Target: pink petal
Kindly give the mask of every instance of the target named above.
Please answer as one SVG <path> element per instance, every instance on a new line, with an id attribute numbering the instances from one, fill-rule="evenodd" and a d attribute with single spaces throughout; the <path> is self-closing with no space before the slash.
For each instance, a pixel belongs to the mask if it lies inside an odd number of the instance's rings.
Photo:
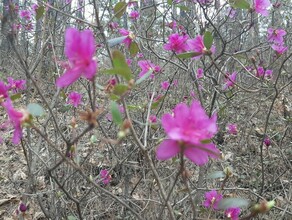
<path id="1" fill-rule="evenodd" d="M 95 75 L 97 71 L 97 62 L 94 60 L 92 60 L 89 65 L 88 65 L 84 71 L 84 75 L 87 79 L 92 80 Z"/>
<path id="2" fill-rule="evenodd" d="M 184 151 L 184 155 L 193 162 L 198 165 L 203 165 L 207 163 L 208 161 L 208 157 L 207 153 L 193 146 L 188 146 Z"/>
<path id="3" fill-rule="evenodd" d="M 81 78 L 82 73 L 80 69 L 81 68 L 74 68 L 67 70 L 64 74 L 57 79 L 56 84 L 59 88 L 66 87 L 70 85 L 79 79 L 80 76 Z"/>
<path id="4" fill-rule="evenodd" d="M 157 159 L 162 160 L 166 160 L 171 158 L 177 155 L 180 151 L 180 147 L 176 141 L 170 140 L 164 140 L 159 146 L 156 151 Z"/>
<path id="5" fill-rule="evenodd" d="M 176 124 L 180 127 L 186 127 L 189 123 L 189 118 L 190 112 L 188 107 L 185 103 L 181 103 L 177 105 L 174 110 Z"/>
<path id="6" fill-rule="evenodd" d="M 172 129 L 176 127 L 176 124 L 175 119 L 171 116 L 173 115 L 168 114 L 164 114 L 162 117 L 161 122 L 162 120 L 162 125 L 164 129 L 166 132 L 167 133 L 171 131 Z"/>
<path id="7" fill-rule="evenodd" d="M 74 59 L 76 59 L 76 52 L 79 50 L 80 34 L 78 30 L 74 28 L 69 28 L 66 30 L 65 37 L 65 53 L 69 60 Z"/>
<path id="8" fill-rule="evenodd" d="M 95 51 L 95 41 L 93 33 L 91 30 L 85 30 L 80 33 L 80 42 L 74 42 L 78 44 L 79 44 L 81 56 L 83 55 L 85 59 L 85 57 L 90 58 L 94 55 Z"/>

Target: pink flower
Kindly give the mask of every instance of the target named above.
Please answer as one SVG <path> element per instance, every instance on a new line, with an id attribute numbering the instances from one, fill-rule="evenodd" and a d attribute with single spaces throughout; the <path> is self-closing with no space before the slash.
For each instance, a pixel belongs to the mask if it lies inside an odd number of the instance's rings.
<path id="1" fill-rule="evenodd" d="M 34 12 L 36 13 L 37 9 L 39 8 L 38 4 L 34 3 L 31 7 Z"/>
<path id="2" fill-rule="evenodd" d="M 178 79 L 174 79 L 172 83 L 173 86 L 176 87 L 178 86 Z"/>
<path id="3" fill-rule="evenodd" d="M 22 201 L 19 206 L 19 211 L 23 213 L 27 211 L 27 207 Z"/>
<path id="4" fill-rule="evenodd" d="M 131 11 L 129 15 L 129 17 L 133 20 L 137 20 L 138 19 L 140 15 L 138 11 Z"/>
<path id="5" fill-rule="evenodd" d="M 265 73 L 265 71 L 263 67 L 262 66 L 258 66 L 257 69 L 256 76 L 259 77 L 263 77 Z"/>
<path id="6" fill-rule="evenodd" d="M 127 65 L 130 66 L 131 66 L 132 62 L 132 59 L 127 58 L 126 61 Z"/>
<path id="7" fill-rule="evenodd" d="M 204 110 L 201 106 L 199 102 L 194 100 L 190 107 L 183 103 L 178 104 L 174 109 L 174 114 L 164 114 L 162 117 L 162 125 L 168 137 L 163 141 L 157 149 L 156 155 L 159 160 L 166 160 L 171 158 L 175 156 L 180 153 L 182 153 L 189 159 L 194 163 L 198 165 L 202 165 L 208 162 L 208 156 L 215 158 L 219 157 L 220 152 L 212 142 L 205 143 L 204 141 L 209 140 L 216 134 L 217 130 L 216 119 L 217 121 L 217 116 L 213 115 L 210 119 Z"/>
<path id="8" fill-rule="evenodd" d="M 30 11 L 26 10 L 21 10 L 19 13 L 20 18 L 22 18 L 26 20 L 30 20 L 31 19 L 31 15 Z"/>
<path id="9" fill-rule="evenodd" d="M 286 34 L 286 31 L 282 29 L 278 29 L 268 28 L 268 35 L 267 39 L 268 37 L 268 42 L 271 42 L 277 44 L 283 44 L 284 40 L 283 38 Z"/>
<path id="10" fill-rule="evenodd" d="M 229 209 L 225 210 L 225 214 L 227 218 L 232 220 L 236 220 L 240 219 L 237 217 L 240 215 L 241 209 L 237 207 L 230 207 L 232 208 L 227 208 Z"/>
<path id="11" fill-rule="evenodd" d="M 19 143 L 22 136 L 22 133 L 21 124 L 24 117 L 24 114 L 21 112 L 15 110 L 10 99 L 6 99 L 6 101 L 2 103 L 3 106 L 6 110 L 9 118 L 9 122 L 13 125 L 14 129 L 14 132 L 12 141 L 14 144 L 18 144 Z"/>
<path id="12" fill-rule="evenodd" d="M 143 53 L 137 53 L 137 57 L 139 58 L 143 58 L 144 57 Z"/>
<path id="13" fill-rule="evenodd" d="M 154 115 L 150 115 L 149 117 L 149 121 L 152 123 L 156 123 L 157 121 L 157 117 Z"/>
<path id="14" fill-rule="evenodd" d="M 228 88 L 233 87 L 235 84 L 236 79 L 237 75 L 237 72 L 233 72 L 230 76 L 228 72 L 227 75 L 228 76 L 226 80 L 225 79 L 225 84 L 223 88 L 225 90 Z"/>
<path id="15" fill-rule="evenodd" d="M 268 12 L 267 8 L 271 6 L 271 4 L 269 0 L 254 0 L 253 3 L 254 1 L 254 6 L 253 6 L 256 12 L 264 16 L 268 16 L 269 12 Z"/>
<path id="16" fill-rule="evenodd" d="M 62 76 L 58 78 L 56 83 L 58 87 L 65 87 L 70 85 L 76 81 L 82 76 L 83 76 L 89 80 L 93 80 L 97 70 L 97 62 L 93 58 L 95 51 L 95 41 L 93 33 L 91 30 L 85 30 L 81 32 L 74 28 L 67 28 L 65 36 L 65 53 L 69 60 L 70 64 L 70 68 L 66 70 Z"/>
<path id="17" fill-rule="evenodd" d="M 82 95 L 79 93 L 74 91 L 72 92 L 68 95 L 68 99 L 67 103 L 71 104 L 75 107 L 77 108 L 79 104 L 80 105 L 81 103 Z"/>
<path id="18" fill-rule="evenodd" d="M 207 49 L 204 44 L 203 40 L 203 36 L 202 35 L 198 35 L 195 39 L 192 39 L 188 40 L 187 44 L 189 45 L 190 50 L 191 50 L 197 53 L 202 54 L 195 57 L 194 58 L 194 59 L 198 59 L 203 56 L 203 55 L 211 52 L 213 55 L 215 52 L 215 47 L 213 44 L 209 51 Z"/>
<path id="19" fill-rule="evenodd" d="M 236 9 L 235 9 L 231 7 L 229 7 L 226 12 L 226 15 L 230 18 L 234 18 L 237 14 L 237 13 Z"/>
<path id="20" fill-rule="evenodd" d="M 111 175 L 109 175 L 109 173 L 106 169 L 102 169 L 100 172 L 100 178 L 101 178 L 104 185 L 110 184 L 109 183 L 111 179 Z"/>
<path id="21" fill-rule="evenodd" d="M 197 76 L 196 74 L 197 79 L 203 78 L 204 74 L 203 76 L 203 69 L 201 68 L 200 67 L 197 71 Z"/>
<path id="22" fill-rule="evenodd" d="M 109 24 L 109 28 L 113 30 L 118 28 L 119 26 L 120 25 L 116 22 L 110 22 Z"/>
<path id="23" fill-rule="evenodd" d="M 127 36 L 127 38 L 123 40 L 123 43 L 129 48 L 132 42 L 135 37 L 133 33 L 129 31 L 128 31 L 125 29 L 121 28 L 120 30 L 119 28 L 119 33 L 124 36 Z"/>
<path id="24" fill-rule="evenodd" d="M 222 199 L 223 198 L 222 194 L 219 193 L 215 190 L 211 190 L 213 191 L 206 192 L 205 195 L 205 200 L 203 204 L 206 208 L 218 209 L 218 204 Z"/>
<path id="25" fill-rule="evenodd" d="M 269 69 L 265 71 L 265 78 L 271 78 L 273 73 L 273 72 L 274 71 Z"/>
<path id="26" fill-rule="evenodd" d="M 264 140 L 264 143 L 267 148 L 271 146 L 271 141 L 269 137 L 267 135 Z"/>
<path id="27" fill-rule="evenodd" d="M 287 51 L 288 47 L 283 46 L 285 45 L 279 44 L 274 44 L 270 47 L 272 47 L 272 49 L 276 51 L 278 55 L 281 55 Z"/>
<path id="28" fill-rule="evenodd" d="M 150 70 L 151 70 L 155 73 L 156 73 L 160 72 L 161 68 L 160 67 L 155 65 L 156 64 L 151 63 L 151 61 L 147 60 L 141 60 L 137 62 L 139 63 L 138 64 L 141 69 L 141 72 L 139 74 L 139 78 L 140 78 L 144 75 Z"/>
<path id="29" fill-rule="evenodd" d="M 5 99 L 3 98 L 7 98 L 8 96 L 8 89 L 9 89 L 4 82 L 0 81 L 0 103 Z"/>
<path id="30" fill-rule="evenodd" d="M 25 85 L 26 81 L 24 80 L 15 80 L 11 77 L 9 77 L 7 78 L 8 84 L 8 86 L 7 84 L 9 90 L 13 90 L 16 94 L 19 90 L 23 90 L 25 89 Z"/>
<path id="31" fill-rule="evenodd" d="M 184 52 L 188 50 L 187 40 L 189 39 L 188 35 L 183 35 L 181 36 L 177 33 L 173 34 L 172 34 L 168 37 L 168 41 L 170 41 L 162 47 L 166 50 L 170 50 L 175 52 L 178 53 Z"/>
<path id="32" fill-rule="evenodd" d="M 233 135 L 237 135 L 238 131 L 237 129 L 237 125 L 235 124 L 228 124 L 227 129 L 228 133 Z"/>
<path id="33" fill-rule="evenodd" d="M 167 90 L 169 88 L 170 84 L 168 81 L 165 81 L 161 83 L 161 87 L 163 90 Z"/>

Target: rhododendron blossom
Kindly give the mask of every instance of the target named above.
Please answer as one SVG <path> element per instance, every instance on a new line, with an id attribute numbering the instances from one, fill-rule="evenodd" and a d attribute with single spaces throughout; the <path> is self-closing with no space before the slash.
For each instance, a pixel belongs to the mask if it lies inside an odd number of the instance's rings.
<path id="1" fill-rule="evenodd" d="M 30 11 L 26 10 L 22 10 L 19 12 L 19 16 L 24 19 L 26 20 L 30 20 L 31 19 L 31 15 Z"/>
<path id="2" fill-rule="evenodd" d="M 267 8 L 271 6 L 271 4 L 269 0 L 254 0 L 253 3 L 254 3 L 253 7 L 256 12 L 264 16 L 268 16 L 269 13 Z"/>
<path id="3" fill-rule="evenodd" d="M 131 11 L 129 15 L 129 17 L 133 20 L 137 20 L 138 19 L 140 15 L 138 11 Z"/>
<path id="4" fill-rule="evenodd" d="M 124 44 L 129 48 L 132 42 L 135 37 L 135 36 L 132 32 L 128 31 L 125 29 L 121 28 L 120 30 L 119 28 L 119 33 L 124 36 L 127 36 L 123 41 Z"/>
<path id="5" fill-rule="evenodd" d="M 7 84 L 9 90 L 11 90 L 16 93 L 17 92 L 20 90 L 21 90 L 25 89 L 25 85 L 26 81 L 24 80 L 15 80 L 11 77 L 9 77 L 7 78 L 8 84 L 8 86 Z"/>
<path id="6" fill-rule="evenodd" d="M 165 50 L 169 50 L 173 51 L 177 53 L 179 53 L 187 51 L 189 47 L 188 46 L 187 41 L 189 37 L 187 36 L 189 35 L 182 35 L 182 36 L 177 33 L 173 34 L 171 34 L 168 38 L 168 43 L 163 46 L 163 47 Z"/>
<path id="7" fill-rule="evenodd" d="M 279 44 L 274 44 L 270 47 L 273 47 L 271 48 L 277 52 L 277 54 L 281 55 L 287 51 L 288 47 L 283 46 L 285 45 Z"/>
<path id="8" fill-rule="evenodd" d="M 141 69 L 141 72 L 139 74 L 139 78 L 146 74 L 149 70 L 151 70 L 155 73 L 157 73 L 161 71 L 161 68 L 158 66 L 152 63 L 151 61 L 147 60 L 142 60 L 138 61 L 138 64 Z M 152 73 L 151 78 L 155 77 L 154 76 Z"/>
<path id="9" fill-rule="evenodd" d="M 198 35 L 195 39 L 192 39 L 188 40 L 187 44 L 189 45 L 189 49 L 192 51 L 197 53 L 201 55 L 199 55 L 194 57 L 194 59 L 198 59 L 204 55 L 205 54 L 209 53 L 214 54 L 215 52 L 215 47 L 213 44 L 210 49 L 210 50 L 207 49 L 204 44 L 203 37 L 202 35 Z"/>
<path id="10" fill-rule="evenodd" d="M 156 123 L 157 121 L 157 117 L 154 115 L 150 115 L 149 117 L 149 121 L 152 123 Z"/>
<path id="11" fill-rule="evenodd" d="M 161 83 L 161 87 L 163 90 L 167 90 L 169 88 L 170 84 L 168 81 L 165 81 Z"/>
<path id="12" fill-rule="evenodd" d="M 0 103 L 5 100 L 3 99 L 8 97 L 8 89 L 9 89 L 5 83 L 1 81 L 0 82 Z"/>
<path id="13" fill-rule="evenodd" d="M 229 209 L 225 210 L 225 214 L 228 219 L 232 220 L 236 220 L 240 219 L 237 217 L 240 215 L 241 209 L 237 207 L 230 207 L 232 208 L 227 208 Z"/>
<path id="14" fill-rule="evenodd" d="M 197 71 L 196 78 L 198 79 L 203 78 L 204 74 L 203 76 L 203 69 L 201 68 L 200 67 Z"/>
<path id="15" fill-rule="evenodd" d="M 184 154 L 184 155 L 194 163 L 198 165 L 202 165 L 208 163 L 208 156 L 215 158 L 219 157 L 220 152 L 212 142 L 205 140 L 209 140 L 217 133 L 217 127 L 216 122 L 217 118 L 216 114 L 209 118 L 204 110 L 198 101 L 194 100 L 189 108 L 185 103 L 181 103 L 176 106 L 173 114 L 164 114 L 162 117 L 162 125 L 164 129 L 167 134 L 167 138 L 158 146 L 156 154 L 159 160 L 166 160 L 171 158 L 175 156 L 180 153 Z"/>
<path id="16" fill-rule="evenodd" d="M 228 133 L 233 135 L 237 135 L 238 131 L 237 129 L 237 125 L 235 124 L 228 124 L 227 129 Z"/>
<path id="17" fill-rule="evenodd" d="M 223 88 L 225 90 L 228 88 L 233 87 L 235 84 L 236 79 L 237 75 L 237 72 L 233 72 L 230 76 L 228 72 L 227 75 L 227 76 L 225 84 Z"/>
<path id="18" fill-rule="evenodd" d="M 109 175 L 109 173 L 106 169 L 102 169 L 100 172 L 100 178 L 101 178 L 104 185 L 105 185 L 109 184 L 111 179 L 111 175 Z"/>
<path id="19" fill-rule="evenodd" d="M 79 93 L 74 91 L 72 92 L 68 95 L 68 101 L 67 103 L 71 104 L 75 107 L 79 107 L 77 106 L 81 104 L 82 95 Z"/>
<path id="20" fill-rule="evenodd" d="M 3 106 L 6 110 L 9 118 L 9 122 L 13 125 L 14 129 L 13 137 L 12 141 L 14 144 L 18 144 L 19 143 L 22 136 L 22 133 L 21 124 L 24 118 L 24 114 L 22 112 L 15 110 L 10 99 L 6 99 L 6 101 L 2 103 Z"/>
<path id="21" fill-rule="evenodd" d="M 74 28 L 67 28 L 65 36 L 65 53 L 69 60 L 70 64 L 70 68 L 66 70 L 62 76 L 58 78 L 56 83 L 58 87 L 65 87 L 70 85 L 76 81 L 82 76 L 89 80 L 93 80 L 97 70 L 97 62 L 93 58 L 95 51 L 95 41 L 93 33 L 91 30 L 85 30 L 80 32 Z"/>
<path id="22" fill-rule="evenodd" d="M 286 31 L 282 29 L 278 29 L 268 28 L 268 38 L 267 36 L 268 42 L 270 42 L 278 44 L 283 44 L 284 40 L 283 38 L 286 34 Z"/>
<path id="23" fill-rule="evenodd" d="M 217 210 L 218 208 L 218 204 L 222 199 L 223 198 L 222 194 L 219 193 L 215 190 L 211 190 L 213 191 L 207 192 L 205 194 L 205 200 L 203 204 L 206 208 L 211 208 Z"/>

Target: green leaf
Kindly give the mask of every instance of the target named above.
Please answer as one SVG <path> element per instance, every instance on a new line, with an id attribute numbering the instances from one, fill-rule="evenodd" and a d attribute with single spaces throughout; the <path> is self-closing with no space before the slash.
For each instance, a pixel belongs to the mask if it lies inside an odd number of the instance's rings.
<path id="1" fill-rule="evenodd" d="M 226 198 L 224 199 L 223 199 L 219 202 L 218 207 L 219 209 L 223 210 L 227 209 L 231 207 L 247 207 L 249 205 L 249 201 L 245 199 L 241 198 Z"/>
<path id="2" fill-rule="evenodd" d="M 167 0 L 167 4 L 172 5 L 172 0 Z"/>
<path id="3" fill-rule="evenodd" d="M 232 7 L 234 8 L 245 9 L 249 9 L 251 8 L 249 2 L 248 2 L 245 0 L 230 0 L 229 2 Z"/>
<path id="4" fill-rule="evenodd" d="M 76 220 L 78 219 L 74 216 L 71 215 L 67 217 L 67 220 Z"/>
<path id="5" fill-rule="evenodd" d="M 120 96 L 124 94 L 124 93 L 128 91 L 128 86 L 123 84 L 119 84 L 115 86 L 114 89 L 113 93 L 116 95 Z"/>
<path id="6" fill-rule="evenodd" d="M 140 110 L 141 108 L 141 106 L 131 105 L 127 105 L 128 110 Z"/>
<path id="7" fill-rule="evenodd" d="M 153 72 L 152 68 L 151 70 L 150 68 L 147 73 L 146 73 L 136 81 L 136 85 L 140 84 L 142 82 L 148 78 L 149 78 L 149 77 Z"/>
<path id="8" fill-rule="evenodd" d="M 130 68 L 129 67 L 123 54 L 123 53 L 117 50 L 115 50 L 112 52 L 112 56 L 114 69 L 113 69 L 116 75 L 117 74 L 123 76 L 125 79 L 129 81 L 132 77 L 132 73 Z"/>
<path id="9" fill-rule="evenodd" d="M 212 142 L 212 140 L 210 139 L 205 139 L 200 141 L 202 142 L 200 143 L 204 144 L 208 144 Z"/>
<path id="10" fill-rule="evenodd" d="M 129 52 L 130 50 L 130 54 L 132 57 L 137 56 L 135 55 L 139 52 L 139 48 L 137 43 L 133 41 L 132 41 L 130 45 Z"/>
<path id="11" fill-rule="evenodd" d="M 20 98 L 21 98 L 21 93 L 18 93 L 11 95 L 10 98 L 13 102 L 14 101 Z"/>
<path id="12" fill-rule="evenodd" d="M 111 101 L 110 107 L 113 120 L 117 125 L 121 125 L 123 121 L 121 114 L 119 110 L 119 107 L 117 103 L 113 101 Z"/>
<path id="13" fill-rule="evenodd" d="M 128 36 L 121 36 L 123 37 L 119 37 L 108 40 L 108 45 L 109 47 L 113 47 L 114 46 L 122 43 L 127 37 Z"/>
<path id="14" fill-rule="evenodd" d="M 151 108 L 152 109 L 156 109 L 159 105 L 164 99 L 164 96 L 161 96 L 157 101 L 152 103 Z"/>
<path id="15" fill-rule="evenodd" d="M 110 96 L 110 100 L 115 101 L 119 100 L 120 98 L 120 97 L 114 94 L 111 94 Z"/>
<path id="16" fill-rule="evenodd" d="M 125 2 L 121 2 L 117 3 L 114 7 L 114 16 L 117 18 L 121 18 L 125 12 L 127 7 L 127 3 Z"/>
<path id="17" fill-rule="evenodd" d="M 216 171 L 210 174 L 206 177 L 208 179 L 212 179 L 223 178 L 227 175 L 222 171 Z"/>
<path id="18" fill-rule="evenodd" d="M 187 53 L 182 53 L 177 55 L 178 58 L 186 59 L 187 58 L 192 58 L 197 56 L 202 55 L 202 53 L 194 52 L 189 52 Z"/>
<path id="19" fill-rule="evenodd" d="M 204 40 L 204 44 L 207 49 L 209 50 L 211 47 L 213 43 L 213 38 L 211 32 L 207 31 L 206 31 L 204 35 L 204 39 L 202 40 Z"/>
<path id="20" fill-rule="evenodd" d="M 43 16 L 45 11 L 45 7 L 43 6 L 39 6 L 36 10 L 36 20 L 38 20 Z"/>
<path id="21" fill-rule="evenodd" d="M 38 116 L 42 116 L 45 113 L 43 107 L 36 103 L 30 103 L 27 107 L 28 112 L 33 116 L 38 117 Z"/>

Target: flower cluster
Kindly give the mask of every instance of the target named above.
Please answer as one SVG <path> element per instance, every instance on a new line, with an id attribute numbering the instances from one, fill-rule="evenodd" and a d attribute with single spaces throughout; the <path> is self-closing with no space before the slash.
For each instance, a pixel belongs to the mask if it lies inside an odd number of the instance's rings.
<path id="1" fill-rule="evenodd" d="M 211 190 L 213 191 L 206 192 L 205 195 L 205 200 L 203 204 L 204 207 L 209 208 L 213 210 L 217 210 L 219 202 L 223 199 L 223 195 L 215 190 Z M 224 213 L 227 218 L 233 220 L 238 220 L 239 214 L 240 216 L 241 209 L 237 207 L 231 207 L 227 209 L 226 209 Z"/>
<path id="2" fill-rule="evenodd" d="M 258 66 L 256 72 L 256 77 L 263 78 L 270 78 L 272 77 L 273 71 L 269 69 L 265 70 L 264 67 L 260 66 Z"/>
<path id="3" fill-rule="evenodd" d="M 281 55 L 282 54 L 286 51 L 287 51 L 288 47 L 284 46 L 284 36 L 286 35 L 286 31 L 282 29 L 280 29 L 268 28 L 268 34 L 267 39 L 270 44 L 271 42 L 271 48 L 277 52 L 277 54 Z"/>
<path id="4" fill-rule="evenodd" d="M 167 50 L 173 51 L 177 53 L 188 52 L 194 52 L 198 54 L 194 58 L 194 59 L 198 59 L 207 54 L 214 54 L 215 52 L 215 47 L 216 46 L 212 45 L 209 51 L 204 45 L 203 36 L 201 35 L 196 36 L 194 39 L 189 39 L 189 36 L 185 34 L 181 35 L 177 33 L 173 34 L 171 34 L 168 38 L 168 43 L 165 44 L 163 48 Z"/>
<path id="5" fill-rule="evenodd" d="M 157 149 L 156 155 L 159 160 L 165 160 L 173 157 L 180 153 L 184 154 L 184 155 L 194 163 L 198 165 L 202 165 L 208 163 L 208 157 L 217 158 L 219 157 L 220 152 L 212 142 L 208 141 L 216 134 L 217 130 L 216 120 L 218 116 L 214 115 L 210 118 L 209 118 L 202 107 L 198 101 L 193 101 L 190 107 L 183 103 L 178 104 L 174 109 L 174 114 L 164 114 L 162 118 L 162 125 L 168 137 L 163 141 Z"/>

